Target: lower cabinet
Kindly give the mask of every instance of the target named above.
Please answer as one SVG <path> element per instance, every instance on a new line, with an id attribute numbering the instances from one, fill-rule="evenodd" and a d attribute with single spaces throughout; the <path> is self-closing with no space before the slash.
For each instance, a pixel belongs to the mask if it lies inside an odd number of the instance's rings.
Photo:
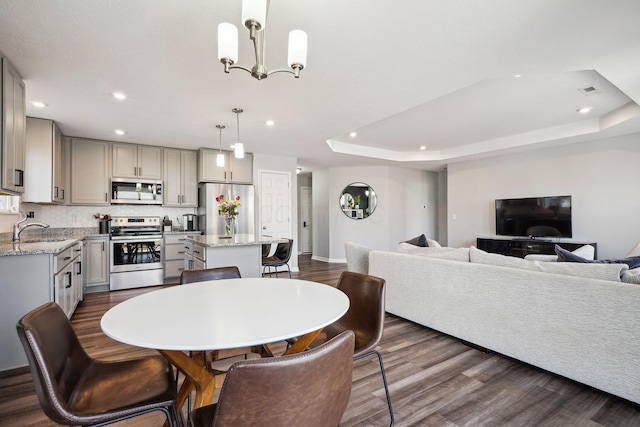
<path id="1" fill-rule="evenodd" d="M 179 277 L 184 269 L 185 263 L 185 238 L 189 235 L 193 235 L 193 232 L 189 233 L 179 234 L 168 234 L 164 235 L 164 279 Z"/>
<path id="2" fill-rule="evenodd" d="M 58 254 L 54 255 L 53 264 L 55 271 L 53 280 L 54 296 L 54 302 L 61 306 L 68 318 L 70 319 L 78 304 L 82 300 L 83 294 L 82 261 L 82 241 L 77 243 Z"/>
<path id="3" fill-rule="evenodd" d="M 184 270 L 200 270 L 206 268 L 206 252 L 205 247 L 192 242 L 184 242 L 184 247 L 185 251 L 184 258 Z"/>
<path id="4" fill-rule="evenodd" d="M 103 236 L 93 236 L 85 238 L 84 257 L 84 278 L 85 288 L 87 292 L 92 292 L 92 288 L 101 287 L 109 284 L 109 244 L 108 235 Z"/>

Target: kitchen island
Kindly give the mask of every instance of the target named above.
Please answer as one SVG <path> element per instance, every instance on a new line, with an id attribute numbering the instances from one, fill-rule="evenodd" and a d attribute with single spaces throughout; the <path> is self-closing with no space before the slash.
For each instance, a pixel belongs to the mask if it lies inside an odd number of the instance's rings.
<path id="1" fill-rule="evenodd" d="M 261 277 L 262 259 L 262 245 L 286 242 L 288 239 L 248 234 L 237 234 L 230 238 L 226 238 L 216 235 L 208 235 L 190 236 L 185 239 L 185 270 L 193 270 L 229 266 L 237 266 L 243 278 Z"/>

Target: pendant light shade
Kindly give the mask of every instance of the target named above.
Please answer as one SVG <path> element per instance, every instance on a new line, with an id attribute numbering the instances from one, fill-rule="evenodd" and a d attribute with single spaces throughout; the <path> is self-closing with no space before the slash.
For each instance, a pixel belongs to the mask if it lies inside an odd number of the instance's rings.
<path id="1" fill-rule="evenodd" d="M 235 145 L 234 146 L 234 157 L 237 158 L 244 158 L 244 147 L 242 143 L 240 142 L 239 129 L 240 129 L 239 122 L 239 116 L 243 111 L 243 109 L 239 108 L 235 108 L 231 110 L 235 113 L 236 113 L 237 119 L 237 141 Z"/>
<path id="2" fill-rule="evenodd" d="M 218 25 L 218 59 L 222 61 L 228 61 L 233 64 L 237 62 L 238 58 L 238 30 L 233 24 L 227 23 L 222 23 Z"/>
<path id="3" fill-rule="evenodd" d="M 255 30 L 258 31 L 265 28 L 267 11 L 267 0 L 243 0 L 242 5 L 242 12 L 241 16 L 243 25 L 250 30 L 252 25 L 256 26 Z"/>
<path id="4" fill-rule="evenodd" d="M 220 133 L 219 138 L 219 152 L 216 157 L 216 166 L 219 167 L 224 167 L 225 165 L 225 155 L 222 153 L 221 148 L 222 144 L 221 139 L 222 128 L 223 129 L 226 127 L 223 125 L 216 125 L 216 128 L 218 128 Z"/>
<path id="5" fill-rule="evenodd" d="M 304 31 L 298 30 L 294 30 L 289 33 L 288 56 L 288 64 L 293 70 L 297 65 L 301 68 L 306 67 L 307 53 L 307 35 Z"/>

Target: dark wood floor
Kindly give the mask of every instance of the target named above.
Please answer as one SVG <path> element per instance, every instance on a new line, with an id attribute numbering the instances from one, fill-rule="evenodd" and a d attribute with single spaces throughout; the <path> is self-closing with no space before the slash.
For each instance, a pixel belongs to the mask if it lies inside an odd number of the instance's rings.
<path id="1" fill-rule="evenodd" d="M 383 356 L 391 391 L 397 426 L 640 426 L 640 412 L 636 405 L 496 354 L 487 353 L 470 347 L 455 339 L 388 314 L 380 350 Z M 83 344 L 91 355 L 112 359 L 150 354 L 155 352 L 114 342 L 102 334 L 98 322 L 104 312 L 119 302 L 152 289 L 142 289 L 87 295 L 71 321 Z M 386 426 L 389 421 L 377 364 L 374 359 L 355 362 L 352 397 L 340 426 Z M 0 426 L 53 426 L 40 409 L 29 372 L 15 372 L 0 374 Z M 307 255 L 299 258 L 301 273 L 294 273 L 294 277 L 335 285 L 345 265 L 312 261 Z M 160 426 L 163 418 L 156 413 L 118 424 L 130 426 Z"/>

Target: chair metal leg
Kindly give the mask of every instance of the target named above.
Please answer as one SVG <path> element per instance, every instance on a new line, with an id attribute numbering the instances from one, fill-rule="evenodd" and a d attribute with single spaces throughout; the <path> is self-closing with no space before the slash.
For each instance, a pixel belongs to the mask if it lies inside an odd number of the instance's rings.
<path id="1" fill-rule="evenodd" d="M 356 360 L 362 359 L 368 357 L 374 354 L 377 356 L 381 372 L 381 374 L 385 391 L 390 418 L 390 427 L 394 426 L 394 417 L 393 412 L 389 390 L 387 381 L 384 367 L 381 354 L 375 350 L 371 351 L 353 359 Z"/>

